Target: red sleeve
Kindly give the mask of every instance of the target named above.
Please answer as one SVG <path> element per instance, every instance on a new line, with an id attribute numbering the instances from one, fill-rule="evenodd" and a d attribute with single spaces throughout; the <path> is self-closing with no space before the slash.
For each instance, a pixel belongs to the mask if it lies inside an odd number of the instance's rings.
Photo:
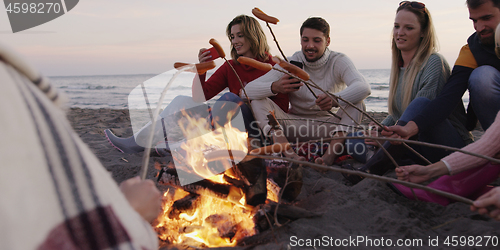
<path id="1" fill-rule="evenodd" d="M 200 77 L 201 85 L 203 89 L 205 96 L 206 100 L 209 100 L 218 94 L 222 91 L 227 87 L 228 87 L 228 78 L 227 80 L 228 72 L 228 65 L 225 63 L 217 69 L 215 73 L 211 75 L 209 79 L 205 81 L 205 77 Z"/>

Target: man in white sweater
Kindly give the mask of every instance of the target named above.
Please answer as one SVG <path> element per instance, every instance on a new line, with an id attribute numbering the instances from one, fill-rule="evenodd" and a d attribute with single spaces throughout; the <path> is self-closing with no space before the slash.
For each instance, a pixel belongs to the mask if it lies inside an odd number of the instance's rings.
<path id="1" fill-rule="evenodd" d="M 284 129 L 286 138 L 282 137 L 275 138 L 275 142 L 282 142 L 287 139 L 294 142 L 311 140 L 328 137 L 333 139 L 327 152 L 320 158 L 316 159 L 316 163 L 331 165 L 338 154 L 342 153 L 344 146 L 344 140 L 334 138 L 345 136 L 350 127 L 361 121 L 362 114 L 342 101 L 335 101 L 319 90 L 312 88 L 317 97 L 317 99 L 303 83 L 297 83 L 297 79 L 292 79 L 287 75 L 273 69 L 270 72 L 251 82 L 245 87 L 248 97 L 252 100 L 251 104 L 260 127 L 267 137 L 270 130 L 267 116 L 273 109 L 277 118 Z M 307 19 L 302 25 L 300 31 L 302 49 L 293 55 L 289 60 L 302 63 L 305 71 L 310 75 L 310 79 L 323 89 L 343 98 L 360 108 L 364 108 L 363 100 L 371 93 L 369 85 L 364 78 L 357 70 L 349 58 L 343 54 L 327 49 L 330 43 L 329 30 L 329 25 L 323 18 L 313 17 Z M 268 98 L 278 93 L 289 93 L 291 108 L 289 113 L 285 113 Z M 295 158 L 298 156 L 290 151 L 287 156 Z M 329 111 L 336 113 L 337 117 L 330 115 Z M 322 121 L 334 122 L 342 125 L 327 123 Z M 274 67 L 283 69 L 276 64 Z"/>

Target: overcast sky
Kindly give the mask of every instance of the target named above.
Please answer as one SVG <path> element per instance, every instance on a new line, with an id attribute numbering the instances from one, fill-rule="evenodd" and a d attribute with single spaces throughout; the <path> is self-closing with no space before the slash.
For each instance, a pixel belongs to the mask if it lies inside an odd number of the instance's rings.
<path id="1" fill-rule="evenodd" d="M 288 57 L 300 48 L 299 27 L 306 18 L 320 15 L 330 23 L 332 40 L 330 49 L 347 54 L 359 69 L 390 69 L 390 39 L 395 13 L 400 0 L 323 0 L 252 1 L 190 0 L 176 1 L 162 0 L 81 0 L 75 8 L 66 14 L 54 20 L 31 29 L 13 34 L 5 11 L 0 11 L 0 42 L 14 48 L 46 75 L 50 76 L 73 75 L 95 75 L 140 74 L 146 73 L 157 74 L 173 69 L 173 62 L 197 62 L 197 51 L 203 47 L 210 47 L 209 38 L 216 38 L 229 55 L 229 42 L 225 34 L 225 28 L 230 20 L 241 13 L 252 16 L 251 11 L 255 6 L 281 21 L 276 25 L 271 25 L 280 45 Z M 474 32 L 472 23 L 469 19 L 465 0 L 430 0 L 424 2 L 432 15 L 440 43 L 440 51 L 452 66 L 455 62 L 460 48 L 465 44 L 468 36 Z M 280 54 L 265 23 L 261 21 L 273 55 Z M 220 58 L 217 63 L 223 63 Z"/>

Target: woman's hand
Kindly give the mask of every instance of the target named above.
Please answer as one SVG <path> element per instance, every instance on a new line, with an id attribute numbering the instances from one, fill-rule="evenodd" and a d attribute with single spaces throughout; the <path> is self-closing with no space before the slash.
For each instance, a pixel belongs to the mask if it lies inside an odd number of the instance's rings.
<path id="1" fill-rule="evenodd" d="M 379 131 L 383 129 L 373 121 L 369 123 L 369 128 L 365 133 L 366 136 L 375 137 L 380 137 L 380 135 Z M 365 139 L 365 144 L 374 146 L 378 147 L 379 145 L 376 140 L 370 139 Z"/>
<path id="2" fill-rule="evenodd" d="M 401 180 L 416 183 L 420 183 L 428 180 L 434 177 L 444 175 L 449 173 L 447 168 L 444 162 L 440 161 L 435 163 L 428 166 L 417 165 L 401 166 L 395 169 L 396 174 L 399 180 Z"/>
<path id="3" fill-rule="evenodd" d="M 161 193 L 156 187 L 153 181 L 149 180 L 141 180 L 140 177 L 136 177 L 123 181 L 120 185 L 120 189 L 125 196 L 128 201 L 135 211 L 139 213 L 146 221 L 151 222 L 158 216 L 161 211 Z"/>
<path id="4" fill-rule="evenodd" d="M 205 48 L 201 48 L 199 51 L 198 58 L 200 63 L 202 63 L 210 60 L 212 57 L 209 50 Z"/>
<path id="5" fill-rule="evenodd" d="M 486 214 L 492 218 L 498 221 L 500 221 L 500 187 L 496 187 L 485 194 L 481 196 L 475 201 L 474 200 L 473 205 L 470 206 L 471 211 L 478 211 L 479 214 Z"/>
<path id="6" fill-rule="evenodd" d="M 406 140 L 415 135 L 418 134 L 419 129 L 415 122 L 411 121 L 404 126 L 396 125 L 389 127 L 388 126 L 388 131 L 392 132 L 400 136 L 400 138 L 405 139 L 407 139 Z"/>

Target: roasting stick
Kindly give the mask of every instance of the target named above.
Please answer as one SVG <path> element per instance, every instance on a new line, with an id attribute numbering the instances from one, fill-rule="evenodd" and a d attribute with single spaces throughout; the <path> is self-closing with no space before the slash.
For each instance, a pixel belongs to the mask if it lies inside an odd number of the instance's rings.
<path id="1" fill-rule="evenodd" d="M 314 163 L 307 162 L 279 156 L 259 155 L 251 155 L 258 158 L 267 159 L 277 159 L 304 165 L 309 166 L 315 169 L 320 170 L 333 171 L 348 174 L 358 175 L 367 178 L 378 180 L 383 182 L 400 184 L 406 186 L 410 188 L 415 188 L 420 189 L 431 192 L 450 199 L 470 205 L 472 205 L 473 201 L 464 197 L 463 197 L 426 186 L 419 184 L 404 181 L 392 178 L 370 174 L 369 173 L 352 170 L 344 169 L 339 167 L 327 166 Z"/>
<path id="2" fill-rule="evenodd" d="M 350 127 L 354 129 L 363 130 L 367 129 L 366 128 L 361 126 L 356 126 L 350 125 L 334 122 L 320 120 L 316 119 L 306 118 L 290 118 L 286 119 L 282 118 L 277 118 L 278 121 L 309 121 L 321 123 L 332 124 L 342 126 Z"/>
<path id="3" fill-rule="evenodd" d="M 396 168 L 399 168 L 399 166 L 395 160 L 392 156 L 387 150 L 387 149 L 383 147 L 379 140 L 376 140 L 377 145 L 379 146 L 382 151 L 383 149 L 383 151 L 386 155 L 391 161 Z M 410 187 L 410 189 L 416 201 L 418 198 L 415 193 L 413 189 L 413 188 Z"/>
<path id="4" fill-rule="evenodd" d="M 364 115 L 366 116 L 380 127 L 385 130 L 385 126 L 382 125 L 382 124 L 372 117 L 365 111 L 359 108 L 350 102 L 346 100 L 339 96 L 337 96 L 326 91 L 325 91 L 321 88 L 315 83 L 311 80 L 310 80 L 313 85 L 313 87 L 318 89 L 328 95 L 334 100 L 336 100 L 335 98 L 339 99 L 360 112 Z M 432 163 L 422 155 L 416 151 L 404 142 L 402 144 L 409 150 L 427 163 L 430 164 Z M 310 83 L 304 82 L 307 86 Z"/>
<path id="5" fill-rule="evenodd" d="M 143 156 L 142 165 L 139 174 L 140 178 L 143 180 L 145 179 L 147 174 L 149 161 L 149 157 L 152 143 L 154 135 L 155 128 L 163 101 L 167 90 L 168 90 L 171 84 L 176 78 L 179 74 L 185 71 L 197 69 L 198 73 L 203 72 L 203 73 L 210 69 L 215 68 L 215 64 L 213 61 L 208 63 L 203 63 L 194 65 L 194 64 L 174 64 L 174 68 L 177 65 L 178 71 L 174 74 L 161 93 L 157 106 L 154 113 L 154 118 L 151 125 L 151 131 L 148 136 L 147 142 Z"/>
<path id="6" fill-rule="evenodd" d="M 273 69 L 282 73 L 284 73 L 295 78 L 300 80 L 300 81 L 305 83 L 305 81 L 298 77 L 286 71 L 278 69 L 273 67 Z M 317 99 L 318 97 L 310 87 L 306 84 L 306 86 L 310 91 L 315 98 Z M 329 110 L 327 112 L 333 116 L 339 119 L 341 119 L 341 117 Z M 359 125 L 358 123 L 357 125 Z"/>
<path id="7" fill-rule="evenodd" d="M 271 65 L 267 63 L 260 62 L 254 59 L 242 56 L 237 59 L 242 64 L 256 68 L 265 71 L 269 71 L 273 69 L 286 74 L 297 79 L 302 82 L 309 79 L 309 74 L 298 67 L 294 65 L 275 57 L 273 57 L 273 61 L 274 61 L 280 65 L 284 65 L 285 67 L 281 66 L 286 69 L 297 73 L 297 76 L 293 75 L 293 74 L 286 71 L 275 68 Z M 332 115 L 340 119 L 340 117 L 332 112 L 331 111 L 327 111 Z M 317 95 L 309 87 L 309 89 L 316 99 Z"/>
<path id="8" fill-rule="evenodd" d="M 370 136 L 346 136 L 342 137 L 337 137 L 340 139 L 367 139 L 387 141 L 402 142 L 418 145 L 447 150 L 457 152 L 459 152 L 473 156 L 485 159 L 493 163 L 500 164 L 500 159 L 493 158 L 488 156 L 479 154 L 472 152 L 466 151 L 462 149 L 447 146 L 436 144 L 418 141 L 402 139 L 398 138 L 373 137 Z M 330 138 L 322 138 L 320 139 L 308 141 L 309 142 L 314 142 L 324 140 Z M 303 142 L 306 143 L 308 142 Z"/>
<path id="9" fill-rule="evenodd" d="M 247 94 L 242 81 L 238 74 L 234 68 L 225 57 L 225 53 L 218 41 L 213 38 L 209 40 L 209 43 L 216 49 L 218 53 L 225 61 L 230 67 L 236 76 L 237 77 L 246 99 L 245 104 L 246 102 L 251 111 L 253 116 L 255 117 L 255 113 L 250 103 L 250 100 Z M 263 135 L 263 133 L 260 133 L 261 141 L 263 142 L 265 141 Z"/>
<path id="10" fill-rule="evenodd" d="M 272 68 L 278 71 L 292 76 L 295 75 L 297 79 L 304 83 L 305 83 L 306 86 L 316 99 L 318 98 L 318 97 L 310 87 L 307 83 L 307 81 L 309 81 L 314 84 L 315 87 L 323 92 L 331 98 L 345 114 L 357 124 L 355 125 L 359 125 L 359 123 L 348 113 L 346 111 L 338 102 L 337 99 L 327 94 L 327 93 L 311 80 L 309 74 L 302 69 L 294 65 L 280 59 L 281 58 L 273 57 L 273 60 L 286 71 L 283 71 L 279 69 L 275 68 Z M 338 118 L 338 119 L 342 119 L 335 114 L 334 116 Z M 329 111 L 328 112 L 333 115 L 334 114 L 333 112 Z"/>
<path id="11" fill-rule="evenodd" d="M 356 125 L 359 126 L 359 123 L 351 116 L 349 114 L 338 102 L 337 99 L 339 99 L 360 112 L 374 122 L 379 126 L 385 130 L 384 126 L 371 116 L 365 111 L 359 108 L 350 102 L 344 99 L 339 96 L 336 96 L 324 90 L 311 80 L 309 74 L 303 70 L 296 66 L 287 62 L 280 60 L 279 58 L 273 57 L 273 60 L 286 70 L 281 70 L 277 68 L 273 67 L 269 64 L 260 62 L 250 58 L 242 59 L 240 63 L 257 68 L 268 71 L 273 69 L 286 74 L 306 84 L 313 95 L 317 98 L 317 95 L 309 88 L 309 84 L 329 96 L 344 112 L 350 118 L 351 118 Z M 405 147 L 429 164 L 431 162 L 428 160 L 405 143 L 402 143 Z M 339 119 L 341 118 L 329 110 L 328 112 Z M 393 156 L 388 156 L 391 158 Z M 310 81 L 311 83 L 306 82 Z"/>
<path id="12" fill-rule="evenodd" d="M 290 64 L 286 56 L 282 50 L 271 27 L 269 23 L 277 24 L 279 21 L 279 19 L 268 15 L 258 8 L 255 7 L 252 12 L 255 16 L 261 20 L 266 22 L 267 27 L 268 27 L 279 50 L 284 59 L 283 63 L 280 58 L 273 57 L 273 60 L 277 60 L 279 61 L 274 61 L 284 68 L 292 73 L 301 73 L 301 75 L 296 75 L 300 78 L 305 80 L 300 81 L 306 81 L 309 79 L 309 75 L 307 73 L 296 66 L 292 64 Z M 309 90 L 317 100 L 317 96 L 308 85 L 306 85 Z M 327 112 L 339 119 L 341 118 L 337 115 L 330 111 Z M 294 68 L 300 69 L 301 70 L 294 70 Z"/>
<path id="13" fill-rule="evenodd" d="M 249 100 L 248 96 L 244 88 L 244 87 L 243 83 L 241 79 L 234 68 L 225 57 L 225 53 L 218 41 L 213 38 L 209 40 L 209 42 L 217 51 L 221 58 L 223 58 L 225 61 L 230 67 L 236 76 L 237 77 L 245 96 L 247 100 Z"/>
<path id="14" fill-rule="evenodd" d="M 359 126 L 359 123 L 350 116 L 342 107 L 337 101 L 336 99 L 339 99 L 360 112 L 374 122 L 380 127 L 384 129 L 386 128 L 379 122 L 371 116 L 365 111 L 359 108 L 350 102 L 344 99 L 339 96 L 334 95 L 324 90 L 316 84 L 311 80 L 309 79 L 313 85 L 312 86 L 317 89 L 318 89 L 332 98 L 344 112 L 345 113 Z M 403 144 L 406 148 L 426 162 L 426 163 L 431 164 L 431 162 L 404 142 L 403 143 Z M 298 77 L 290 73 L 274 68 L 272 69 L 274 69 L 281 72 L 293 77 L 299 80 L 308 86 L 311 84 Z"/>
<path id="15" fill-rule="evenodd" d="M 279 21 L 280 20 L 274 17 L 270 16 L 269 16 L 263 12 L 263 11 L 256 7 L 253 10 L 252 8 L 252 13 L 259 19 L 266 22 L 266 24 L 270 31 L 274 41 L 276 44 L 282 56 L 283 56 L 284 60 L 288 62 L 287 58 L 284 54 L 279 44 L 269 23 L 272 23 L 276 25 Z"/>
<path id="16" fill-rule="evenodd" d="M 320 90 L 331 97 L 333 101 L 337 103 L 337 104 L 348 116 L 350 118 L 359 126 L 356 120 L 353 119 L 343 108 L 338 102 L 337 99 L 339 99 L 344 102 L 361 112 L 371 120 L 375 122 L 379 127 L 384 128 L 381 124 L 368 114 L 351 103 L 338 96 L 333 95 L 327 92 L 322 89 L 316 84 L 311 80 L 309 79 L 309 75 L 307 75 L 307 79 L 305 78 L 299 77 L 301 82 L 304 82 L 307 87 L 316 99 L 318 98 L 316 94 L 312 91 L 309 85 L 306 81 L 309 80 Z M 253 8 L 252 12 L 255 16 L 263 21 L 265 21 L 281 54 L 286 62 L 288 63 L 287 57 L 284 54 L 269 24 L 270 23 L 277 24 L 279 21 L 279 19 L 268 15 L 258 8 Z M 421 158 L 426 162 L 430 164 L 430 161 L 423 156 L 405 143 L 402 144 L 416 155 Z M 330 111 L 329 113 L 340 119 L 337 115 Z M 497 54 L 500 59 L 500 48 Z M 496 40 L 500 41 L 500 37 Z M 291 70 L 287 69 L 292 73 Z M 282 67 L 286 69 L 283 65 Z M 307 74 L 304 70 L 303 72 Z M 500 44 L 498 41 L 497 44 Z"/>

